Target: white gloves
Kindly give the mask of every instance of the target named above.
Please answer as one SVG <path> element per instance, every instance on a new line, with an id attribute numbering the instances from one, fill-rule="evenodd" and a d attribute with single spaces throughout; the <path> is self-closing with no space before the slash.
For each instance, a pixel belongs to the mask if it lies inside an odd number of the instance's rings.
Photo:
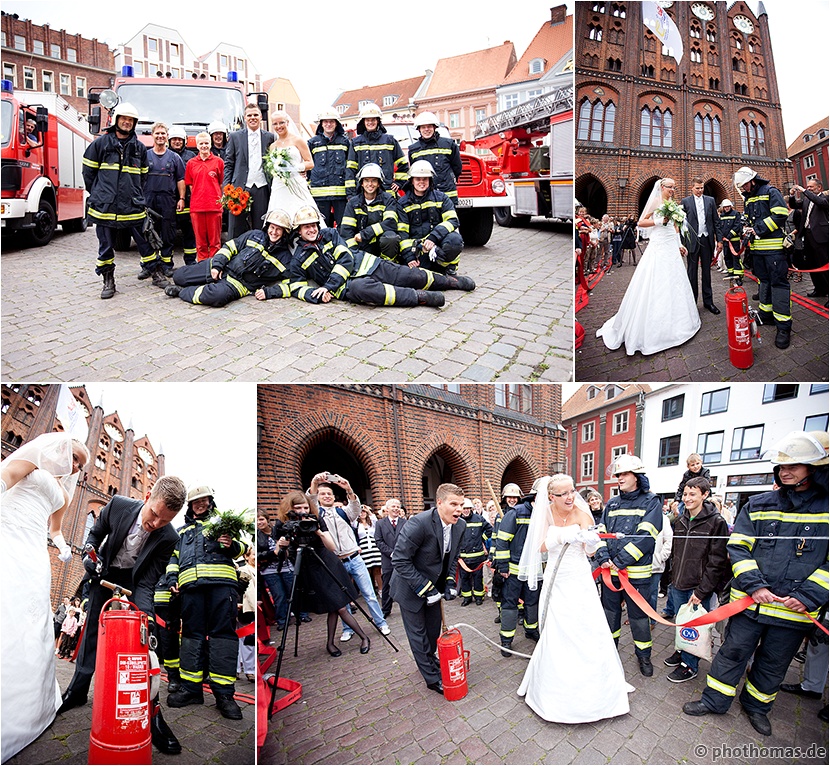
<path id="1" fill-rule="evenodd" d="M 584 544 L 590 546 L 595 546 L 599 544 L 600 540 L 598 533 L 593 530 L 581 529 L 576 525 L 572 525 L 565 527 L 558 527 L 551 525 L 548 529 L 545 542 L 548 550 L 560 544 Z"/>
<path id="2" fill-rule="evenodd" d="M 52 540 L 58 549 L 59 550 L 58 557 L 60 561 L 65 562 L 69 561 L 73 555 L 70 547 L 66 543 L 62 533 L 53 536 Z"/>
<path id="3" fill-rule="evenodd" d="M 426 596 L 426 601 L 428 605 L 433 605 L 441 600 L 442 596 L 436 589 L 432 589 Z"/>
<path id="4" fill-rule="evenodd" d="M 574 542 L 582 543 L 588 546 L 593 547 L 597 546 L 602 541 L 598 533 L 594 530 L 584 529 L 580 529 L 575 538 Z"/>

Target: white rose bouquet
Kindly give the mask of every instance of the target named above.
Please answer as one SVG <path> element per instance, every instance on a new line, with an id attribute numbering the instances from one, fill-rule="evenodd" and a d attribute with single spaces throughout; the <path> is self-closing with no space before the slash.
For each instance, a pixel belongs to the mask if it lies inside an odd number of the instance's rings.
<path id="1" fill-rule="evenodd" d="M 686 218 L 686 214 L 683 207 L 672 199 L 668 199 L 656 208 L 655 215 L 659 213 L 662 217 L 664 226 L 671 222 L 680 228 L 681 233 L 685 234 L 687 230 Z"/>

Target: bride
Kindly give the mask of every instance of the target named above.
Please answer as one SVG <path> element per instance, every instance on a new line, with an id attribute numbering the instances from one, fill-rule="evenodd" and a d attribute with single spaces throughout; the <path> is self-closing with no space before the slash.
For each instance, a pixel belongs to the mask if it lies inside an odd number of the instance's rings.
<path id="1" fill-rule="evenodd" d="M 686 248 L 681 245 L 677 226 L 664 220 L 660 212 L 656 212 L 659 206 L 673 198 L 675 183 L 673 179 L 665 178 L 657 181 L 637 225 L 644 228 L 654 227 L 649 238 L 649 243 L 626 291 L 617 314 L 610 318 L 596 333 L 609 349 L 618 349 L 623 343 L 629 356 L 639 351 L 645 356 L 683 344 L 696 334 L 701 324 L 700 318 L 681 254 L 686 254 Z"/>
<path id="2" fill-rule="evenodd" d="M 290 117 L 286 112 L 281 110 L 274 113 L 272 125 L 277 137 L 267 151 L 272 155 L 277 150 L 286 150 L 288 163 L 283 174 L 273 176 L 271 193 L 267 212 L 277 209 L 285 210 L 293 220 L 296 211 L 302 206 L 310 206 L 317 210 L 317 205 L 309 189 L 305 174 L 315 166 L 307 144 L 298 135 Z M 321 226 L 325 224 L 321 216 Z"/>
<path id="3" fill-rule="evenodd" d="M 2 762 L 6 761 L 37 738 L 51 723 L 62 700 L 55 674 L 55 644 L 50 600 L 51 564 L 46 542 L 47 530 L 58 550 L 60 561 L 68 561 L 72 554 L 61 533 L 61 521 L 72 497 L 80 471 L 90 458 L 87 447 L 66 433 L 49 433 L 37 437 L 14 452 L 0 464 L 2 511 L 0 522 L 4 552 L 0 560 L 0 577 L 2 581 L 2 643 L 0 647 L 0 664 L 2 668 L 2 692 L 0 696 L 2 743 Z"/>
<path id="4" fill-rule="evenodd" d="M 587 555 L 593 553 L 600 541 L 597 533 L 589 529 L 593 521 L 585 503 L 575 490 L 571 476 L 558 474 L 540 481 L 519 566 L 519 580 L 526 580 L 533 590 L 543 578 L 539 609 L 540 639 L 536 645 L 518 691 L 532 709 L 545 720 L 560 723 L 586 723 L 629 713 L 628 693 L 634 690 L 625 680 L 622 666 L 593 581 Z M 546 552 L 548 561 L 543 576 L 541 566 Z"/>

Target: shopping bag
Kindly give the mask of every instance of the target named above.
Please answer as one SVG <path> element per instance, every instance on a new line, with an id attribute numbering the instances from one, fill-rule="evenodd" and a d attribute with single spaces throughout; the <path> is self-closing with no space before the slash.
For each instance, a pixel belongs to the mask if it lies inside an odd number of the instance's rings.
<path id="1" fill-rule="evenodd" d="M 686 627 L 682 624 L 704 615 L 707 611 L 701 604 L 693 605 L 686 603 L 680 607 L 675 618 L 676 628 L 675 648 L 680 651 L 685 651 L 702 659 L 711 661 L 712 655 L 712 648 L 711 625 L 705 625 L 694 627 Z"/>

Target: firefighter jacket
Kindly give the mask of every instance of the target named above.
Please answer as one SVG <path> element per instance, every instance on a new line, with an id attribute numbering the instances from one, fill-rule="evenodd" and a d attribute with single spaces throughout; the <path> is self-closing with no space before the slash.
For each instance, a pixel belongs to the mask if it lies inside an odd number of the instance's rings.
<path id="1" fill-rule="evenodd" d="M 289 272 L 291 260 L 291 252 L 283 237 L 275 243 L 271 242 L 266 232 L 259 229 L 254 229 L 226 242 L 213 257 L 211 266 L 223 272 L 223 277 L 233 284 L 240 284 L 249 292 L 253 292 L 261 287 L 265 288 L 266 298 L 289 297 Z"/>
<path id="2" fill-rule="evenodd" d="M 625 533 L 625 538 L 602 540 L 595 554 L 595 562 L 600 565 L 609 560 L 617 570 L 626 569 L 629 578 L 634 584 L 647 582 L 652 573 L 652 558 L 656 540 L 662 528 L 662 505 L 658 497 L 649 490 L 650 483 L 644 474 L 637 474 L 638 488 L 632 492 L 625 492 L 611 498 L 604 509 L 598 532 Z"/>
<path id="3" fill-rule="evenodd" d="M 233 540 L 230 548 L 223 548 L 218 541 L 207 539 L 203 533 L 204 520 L 196 519 L 188 513 L 185 518 L 185 524 L 179 531 L 180 537 L 166 570 L 167 584 L 168 588 L 177 583 L 181 591 L 200 585 L 230 585 L 237 587 L 238 579 L 233 560 L 244 552 L 244 546 L 239 540 Z"/>
<path id="4" fill-rule="evenodd" d="M 432 165 L 435 172 L 433 180 L 436 188 L 448 195 L 455 204 L 457 197 L 457 180 L 462 171 L 462 162 L 459 147 L 453 139 L 439 136 L 437 132 L 428 140 L 421 138 L 411 144 L 408 150 L 409 166 L 419 160 L 426 160 Z"/>
<path id="5" fill-rule="evenodd" d="M 460 544 L 459 554 L 462 559 L 481 557 L 485 558 L 487 554 L 485 545 L 487 540 L 492 536 L 493 526 L 480 514 L 474 512 L 467 516 L 462 516 L 466 523 L 466 528 Z"/>
<path id="6" fill-rule="evenodd" d="M 453 204 L 448 196 L 431 185 L 426 194 L 422 196 L 417 196 L 410 182 L 405 185 L 405 196 L 398 200 L 399 232 L 402 238 L 400 249 L 406 261 L 414 261 L 419 259 L 420 254 L 412 251 L 416 241 L 429 239 L 439 246 L 447 235 L 459 229 L 459 220 Z"/>
<path id="7" fill-rule="evenodd" d="M 323 130 L 322 123 L 318 126 L 315 136 L 308 140 L 308 144 L 315 166 L 310 170 L 309 185 L 312 196 L 316 198 L 334 198 L 346 196 L 346 164 L 350 147 L 350 141 L 345 135 L 345 130 L 338 120 L 334 136 L 330 140 L 326 137 Z"/>
<path id="8" fill-rule="evenodd" d="M 148 172 L 147 149 L 138 139 L 134 131 L 123 142 L 115 136 L 115 126 L 111 126 L 85 149 L 82 169 L 85 186 L 89 194 L 88 204 L 89 215 L 97 225 L 124 228 L 140 225 L 146 216 L 144 190 L 144 182 Z"/>
<path id="9" fill-rule="evenodd" d="M 825 472 L 823 482 L 815 482 L 802 492 L 787 487 L 753 496 L 739 512 L 727 547 L 732 564 L 733 584 L 730 595 L 734 601 L 761 588 L 767 588 L 777 596 L 797 598 L 813 617 L 817 617 L 820 608 L 828 603 L 828 497 L 826 487 L 827 467 L 822 467 L 816 470 Z M 806 615 L 789 609 L 778 601 L 767 604 L 754 604 L 746 610 L 745 615 L 764 623 L 807 628 L 812 624 Z"/>
<path id="10" fill-rule="evenodd" d="M 710 501 L 705 500 L 700 512 L 692 520 L 687 509 L 679 516 L 674 525 L 674 537 L 672 543 L 672 585 L 679 590 L 694 590 L 696 596 L 705 603 L 712 593 L 719 593 L 730 579 L 730 566 L 726 547 L 729 531 L 727 522 Z"/>
<path id="11" fill-rule="evenodd" d="M 348 200 L 341 222 L 339 230 L 349 248 L 363 247 L 378 240 L 384 232 L 396 233 L 398 225 L 398 212 L 395 198 L 390 194 L 381 190 L 372 202 L 367 202 L 362 191 L 358 192 Z M 360 234 L 362 242 L 358 244 L 354 238 L 356 234 Z"/>
<path id="12" fill-rule="evenodd" d="M 534 497 L 532 495 L 525 498 L 515 506 L 506 510 L 498 527 L 498 531 L 495 541 L 495 553 L 493 557 L 495 567 L 498 572 L 518 576 L 518 566 L 529 526 Z"/>
<path id="13" fill-rule="evenodd" d="M 346 172 L 346 193 L 350 196 L 356 192 L 356 176 L 359 169 L 368 162 L 380 165 L 384 175 L 383 189 L 388 189 L 393 181 L 401 187 L 407 179 L 408 163 L 398 142 L 392 135 L 385 132 L 382 122 L 378 120 L 378 128 L 370 133 L 365 130 L 364 120 L 360 120 L 355 131 L 359 134 L 352 140 L 348 153 Z"/>
<path id="14" fill-rule="evenodd" d="M 718 241 L 731 242 L 737 246 L 740 242 L 742 237 L 743 223 L 743 215 L 733 208 L 728 212 L 722 212 L 719 216 L 717 223 L 717 237 Z"/>
<path id="15" fill-rule="evenodd" d="M 767 180 L 756 177 L 749 192 L 743 192 L 745 203 L 744 214 L 748 225 L 755 230 L 755 238 L 750 241 L 750 250 L 755 254 L 763 255 L 767 253 L 781 250 L 783 245 L 784 227 L 787 217 L 788 211 L 781 192 L 770 184 Z"/>
<path id="16" fill-rule="evenodd" d="M 323 228 L 316 242 L 306 242 L 299 238 L 292 258 L 290 272 L 290 291 L 293 296 L 310 303 L 321 303 L 320 299 L 313 296 L 315 288 L 309 285 L 309 279 L 326 289 L 337 299 L 341 296 L 350 277 L 364 276 L 373 272 L 377 267 L 379 260 L 376 256 L 362 251 L 349 250 L 337 229 Z"/>

